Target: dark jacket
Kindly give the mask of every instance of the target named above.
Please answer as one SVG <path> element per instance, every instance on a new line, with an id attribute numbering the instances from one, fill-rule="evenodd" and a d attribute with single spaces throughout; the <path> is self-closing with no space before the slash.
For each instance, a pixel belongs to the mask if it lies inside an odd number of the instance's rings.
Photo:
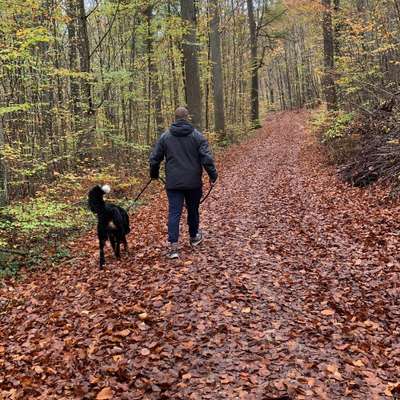
<path id="1" fill-rule="evenodd" d="M 163 133 L 154 148 L 150 156 L 150 176 L 154 179 L 158 179 L 160 164 L 165 158 L 166 184 L 166 188 L 170 190 L 186 190 L 200 188 L 202 185 L 202 169 L 204 168 L 213 182 L 217 180 L 217 173 L 212 155 L 209 148 L 206 138 L 189 123 L 185 120 L 177 120 L 169 129 Z"/>

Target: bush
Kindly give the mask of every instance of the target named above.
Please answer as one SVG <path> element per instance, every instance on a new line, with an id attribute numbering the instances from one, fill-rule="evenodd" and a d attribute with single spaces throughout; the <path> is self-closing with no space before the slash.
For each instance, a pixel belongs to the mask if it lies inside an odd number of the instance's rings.
<path id="1" fill-rule="evenodd" d="M 330 161 L 336 164 L 341 164 L 352 157 L 352 156 L 357 149 L 358 139 L 357 135 L 349 135 L 348 130 L 355 118 L 355 113 L 346 113 L 342 111 L 328 112 L 324 110 L 324 111 L 316 113 L 312 119 L 312 124 L 315 132 L 320 142 L 327 148 Z"/>

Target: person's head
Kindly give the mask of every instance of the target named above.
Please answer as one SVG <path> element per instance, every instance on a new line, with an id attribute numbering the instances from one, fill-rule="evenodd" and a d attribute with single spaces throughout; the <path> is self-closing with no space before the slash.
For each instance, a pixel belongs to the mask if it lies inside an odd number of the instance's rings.
<path id="1" fill-rule="evenodd" d="M 187 108 L 185 107 L 178 107 L 175 112 L 175 119 L 178 120 L 189 120 L 189 112 Z"/>

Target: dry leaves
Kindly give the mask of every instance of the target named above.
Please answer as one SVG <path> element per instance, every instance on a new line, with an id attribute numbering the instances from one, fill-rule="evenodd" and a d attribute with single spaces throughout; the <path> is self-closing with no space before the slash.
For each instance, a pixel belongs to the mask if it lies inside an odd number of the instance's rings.
<path id="1" fill-rule="evenodd" d="M 169 263 L 163 256 L 166 228 L 166 197 L 153 186 L 145 205 L 132 217 L 131 254 L 118 263 L 109 255 L 107 269 L 100 273 L 97 268 L 97 242 L 95 232 L 76 243 L 74 265 L 31 274 L 24 282 L 7 282 L 0 290 L 0 300 L 13 304 L 0 318 L 0 398 L 21 400 L 30 398 L 165 399 L 326 399 L 390 399 L 400 391 L 398 380 L 400 366 L 398 288 L 400 274 L 399 205 L 383 204 L 380 189 L 361 191 L 337 182 L 334 170 L 327 167 L 303 126 L 307 112 L 277 114 L 267 120 L 267 129 L 245 143 L 233 146 L 220 156 L 220 181 L 201 211 L 206 240 L 203 246 L 193 252 L 187 245 L 187 233 L 183 230 L 181 262 Z"/>
<path id="2" fill-rule="evenodd" d="M 113 398 L 113 392 L 111 388 L 109 387 L 105 387 L 107 388 L 103 388 L 98 394 L 97 393 L 96 400 L 109 400 Z"/>

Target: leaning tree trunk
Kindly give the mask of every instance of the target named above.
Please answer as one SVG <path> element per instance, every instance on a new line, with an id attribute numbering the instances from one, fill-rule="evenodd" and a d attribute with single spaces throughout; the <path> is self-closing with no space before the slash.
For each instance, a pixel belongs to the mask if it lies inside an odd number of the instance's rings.
<path id="1" fill-rule="evenodd" d="M 214 113 L 214 117 L 215 129 L 221 141 L 225 139 L 226 135 L 225 128 L 224 94 L 224 87 L 222 67 L 221 44 L 220 29 L 219 1 L 217 0 L 210 0 L 212 16 L 210 23 L 210 37 L 211 57 L 213 80 Z"/>
<path id="2" fill-rule="evenodd" d="M 200 129 L 202 128 L 202 104 L 200 80 L 199 66 L 198 62 L 197 49 L 198 45 L 196 35 L 196 17 L 194 0 L 181 0 L 181 14 L 183 19 L 187 25 L 183 40 L 183 51 L 185 75 L 185 87 L 186 99 L 189 110 L 192 117 L 192 121 L 195 126 Z"/>
<path id="3" fill-rule="evenodd" d="M 254 12 L 253 0 L 247 0 L 247 5 L 249 28 L 250 32 L 251 52 L 251 118 L 252 124 L 255 128 L 260 126 L 259 115 L 259 85 L 258 74 L 259 66 L 258 55 L 257 30 Z"/>
<path id="4" fill-rule="evenodd" d="M 332 21 L 332 15 L 331 0 L 321 0 L 324 8 L 323 13 L 323 29 L 324 51 L 324 67 L 323 88 L 328 110 L 335 110 L 337 107 L 337 97 L 334 76 L 334 39 Z"/>

